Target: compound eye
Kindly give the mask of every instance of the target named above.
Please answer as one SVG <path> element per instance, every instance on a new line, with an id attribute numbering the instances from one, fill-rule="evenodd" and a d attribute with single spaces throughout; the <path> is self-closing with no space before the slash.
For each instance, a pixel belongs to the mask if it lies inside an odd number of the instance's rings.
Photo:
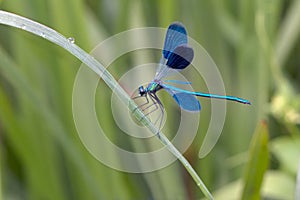
<path id="1" fill-rule="evenodd" d="M 144 87 L 142 86 L 139 87 L 139 92 L 140 96 L 143 96 L 145 93 Z"/>

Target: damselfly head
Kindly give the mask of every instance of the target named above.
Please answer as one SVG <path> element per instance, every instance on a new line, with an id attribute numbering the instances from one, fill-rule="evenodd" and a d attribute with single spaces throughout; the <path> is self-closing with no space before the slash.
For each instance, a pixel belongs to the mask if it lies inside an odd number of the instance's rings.
<path id="1" fill-rule="evenodd" d="M 139 90 L 139 95 L 141 96 L 145 96 L 146 94 L 146 92 L 143 86 L 140 86 L 138 90 Z"/>

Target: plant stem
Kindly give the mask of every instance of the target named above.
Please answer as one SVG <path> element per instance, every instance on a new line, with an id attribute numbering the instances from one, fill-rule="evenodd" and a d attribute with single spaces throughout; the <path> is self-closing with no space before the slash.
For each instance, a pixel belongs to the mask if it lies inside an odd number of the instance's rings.
<path id="1" fill-rule="evenodd" d="M 0 24 L 4 24 L 21 29 L 39 36 L 60 46 L 69 52 L 83 62 L 102 78 L 106 83 L 117 95 L 126 105 L 129 101 L 129 108 L 132 112 L 135 110 L 134 114 L 144 125 L 148 127 L 151 132 L 156 135 L 159 140 L 165 145 L 166 145 L 169 150 L 183 165 L 192 177 L 205 196 L 209 199 L 214 199 L 198 175 L 187 160 L 183 156 L 177 149 L 162 132 L 159 131 L 143 113 L 131 99 L 127 93 L 121 88 L 117 82 L 113 77 L 100 63 L 87 53 L 71 41 L 59 33 L 52 29 L 39 23 L 17 15 L 15 14 L 0 10 Z"/>

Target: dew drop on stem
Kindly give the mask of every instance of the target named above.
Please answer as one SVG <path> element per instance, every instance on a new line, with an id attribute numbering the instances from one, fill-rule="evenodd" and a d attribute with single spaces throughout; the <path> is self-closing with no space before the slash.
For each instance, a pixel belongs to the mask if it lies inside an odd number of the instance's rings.
<path id="1" fill-rule="evenodd" d="M 44 34 L 42 31 L 41 36 L 41 37 L 46 38 L 45 32 Z"/>
<path id="2" fill-rule="evenodd" d="M 70 43 L 74 44 L 75 42 L 75 38 L 73 37 L 69 37 L 68 40 Z"/>

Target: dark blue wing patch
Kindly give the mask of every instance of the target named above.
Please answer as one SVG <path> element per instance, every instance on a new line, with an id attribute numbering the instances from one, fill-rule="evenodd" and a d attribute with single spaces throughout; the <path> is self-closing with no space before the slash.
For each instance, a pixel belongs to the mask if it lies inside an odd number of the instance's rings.
<path id="1" fill-rule="evenodd" d="M 201 110 L 201 106 L 200 103 L 196 97 L 192 95 L 184 93 L 177 93 L 173 94 L 173 97 L 179 106 L 183 109 L 187 111 L 196 112 L 200 111 Z"/>
<path id="2" fill-rule="evenodd" d="M 167 62 L 166 65 L 171 68 L 176 69 L 183 69 L 187 67 L 192 61 L 194 56 L 194 52 L 192 48 L 189 46 L 185 44 L 183 44 L 176 47 L 172 53 L 171 51 Z"/>
<path id="3" fill-rule="evenodd" d="M 173 22 L 168 28 L 166 35 L 163 51 L 163 55 L 165 59 L 168 59 L 171 52 L 173 52 L 176 47 L 183 44 L 187 44 L 188 40 L 187 39 L 187 33 L 185 28 L 184 25 L 179 22 Z"/>

